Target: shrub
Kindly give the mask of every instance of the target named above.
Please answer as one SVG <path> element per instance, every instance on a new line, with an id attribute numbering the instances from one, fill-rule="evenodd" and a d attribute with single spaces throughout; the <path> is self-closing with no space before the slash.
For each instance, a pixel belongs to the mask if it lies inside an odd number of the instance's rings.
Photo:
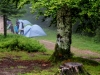
<path id="1" fill-rule="evenodd" d="M 3 49 L 6 49 L 6 51 L 12 50 L 11 51 L 13 50 L 22 51 L 32 52 L 41 51 L 43 52 L 46 51 L 46 47 L 45 49 L 44 45 L 40 44 L 39 41 L 38 41 L 33 38 L 34 39 L 29 38 L 19 35 L 13 34 L 9 34 L 5 39 L 1 34 L 0 36 L 1 40 L 0 38 L 0 46 L 1 50 L 0 51 Z"/>

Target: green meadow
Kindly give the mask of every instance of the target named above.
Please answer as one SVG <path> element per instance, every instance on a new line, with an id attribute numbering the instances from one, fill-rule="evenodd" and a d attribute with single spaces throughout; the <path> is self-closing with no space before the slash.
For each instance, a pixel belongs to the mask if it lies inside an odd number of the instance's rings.
<path id="1" fill-rule="evenodd" d="M 51 42 L 56 43 L 56 36 L 57 32 L 56 29 L 44 28 L 43 28 L 47 35 L 46 36 L 36 37 L 31 38 L 27 38 L 23 36 L 16 35 L 10 34 L 7 35 L 7 38 L 3 38 L 3 35 L 0 35 L 0 42 L 1 40 L 0 45 L 0 58 L 7 57 L 16 56 L 20 56 L 20 60 L 37 60 L 48 61 L 48 60 L 54 51 L 55 50 L 51 50 L 45 49 L 44 45 L 41 44 L 37 41 L 42 40 L 46 40 Z M 89 51 L 100 53 L 100 43 L 98 43 L 94 42 L 93 38 L 90 37 L 77 34 L 72 34 L 72 42 L 71 46 L 77 48 L 79 50 L 91 50 Z M 75 56 L 74 55 L 72 59 L 69 60 L 72 62 L 78 62 L 82 63 L 85 69 L 92 75 L 100 75 L 100 62 L 95 61 L 84 58 L 79 57 Z M 33 70 L 31 72 L 27 72 L 23 74 L 19 72 L 18 75 L 54 75 L 59 69 L 59 67 L 62 63 L 67 62 L 68 62 L 68 60 L 64 60 L 64 61 L 56 63 L 56 64 L 51 62 L 52 66 L 47 69 L 43 69 L 42 71 L 39 67 L 37 67 Z M 18 45 L 18 47 L 13 48 L 13 45 Z M 34 55 L 30 57 L 29 54 L 33 54 Z M 16 41 L 13 43 L 11 42 Z M 94 54 L 93 57 L 95 58 Z M 10 47 L 8 48 L 5 47 Z M 31 48 L 36 48 L 34 49 Z M 18 37 L 20 38 L 17 38 Z M 5 45 L 2 45 L 3 44 Z"/>

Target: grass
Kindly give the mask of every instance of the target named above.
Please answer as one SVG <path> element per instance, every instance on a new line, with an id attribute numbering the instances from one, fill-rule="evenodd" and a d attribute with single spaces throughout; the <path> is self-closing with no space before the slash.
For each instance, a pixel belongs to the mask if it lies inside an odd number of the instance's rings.
<path id="1" fill-rule="evenodd" d="M 6 57 L 6 56 L 14 59 L 15 57 L 16 59 L 16 56 L 20 58 L 20 60 L 39 60 L 37 59 L 42 60 L 48 60 L 48 59 L 53 52 L 50 50 L 49 49 L 46 53 L 40 52 L 36 52 L 30 53 L 23 51 L 14 51 L 4 52 L 0 52 L 0 58 Z M 35 56 L 35 57 L 34 58 L 34 56 Z"/>
<path id="2" fill-rule="evenodd" d="M 97 43 L 92 40 L 94 39 L 89 37 L 76 34 L 73 34 L 72 37 L 72 46 L 78 48 L 82 50 L 89 50 L 94 51 L 100 53 L 100 43 Z"/>
<path id="3" fill-rule="evenodd" d="M 100 75 L 100 65 L 98 66 L 94 66 L 84 65 L 84 66 L 88 72 L 92 75 Z"/>

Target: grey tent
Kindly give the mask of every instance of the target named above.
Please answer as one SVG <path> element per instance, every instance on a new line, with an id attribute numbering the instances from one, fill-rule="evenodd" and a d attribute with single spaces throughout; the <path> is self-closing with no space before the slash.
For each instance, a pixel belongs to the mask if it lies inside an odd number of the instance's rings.
<path id="1" fill-rule="evenodd" d="M 35 24 L 35 25 L 30 26 L 32 25 L 26 25 L 28 26 L 24 27 L 24 34 L 26 37 L 30 37 L 41 36 L 45 36 L 46 34 L 40 26 Z"/>
<path id="2" fill-rule="evenodd" d="M 23 22 L 24 26 L 29 25 L 33 25 L 27 20 L 22 20 L 20 19 L 17 21 L 22 22 Z"/>

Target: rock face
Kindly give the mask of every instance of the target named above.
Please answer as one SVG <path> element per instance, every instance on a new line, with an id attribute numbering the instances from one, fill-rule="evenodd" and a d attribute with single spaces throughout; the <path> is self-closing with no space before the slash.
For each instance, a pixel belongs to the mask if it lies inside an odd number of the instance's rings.
<path id="1" fill-rule="evenodd" d="M 4 32 L 3 20 L 3 18 L 4 17 L 0 16 L 0 34 Z"/>
<path id="2" fill-rule="evenodd" d="M 64 63 L 64 64 L 60 66 L 60 75 L 90 75 L 84 68 L 82 64 L 81 63 L 73 62 L 67 62 L 69 63 Z"/>

